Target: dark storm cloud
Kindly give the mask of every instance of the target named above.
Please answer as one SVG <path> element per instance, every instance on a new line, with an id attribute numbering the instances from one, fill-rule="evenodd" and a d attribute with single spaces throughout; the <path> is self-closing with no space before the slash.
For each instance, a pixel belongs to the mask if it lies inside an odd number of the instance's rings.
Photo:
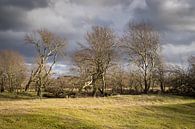
<path id="1" fill-rule="evenodd" d="M 179 31 L 189 31 L 194 32 L 195 30 L 194 26 L 195 24 L 195 1 L 193 0 L 163 0 L 165 1 L 157 0 L 146 0 L 146 2 L 149 8 L 148 13 L 148 14 L 154 23 L 158 26 L 168 30 Z"/>
<path id="2" fill-rule="evenodd" d="M 28 26 L 29 21 L 26 20 L 26 15 L 27 11 L 38 8 L 47 7 L 49 3 L 48 0 L 13 0 L 1 0 L 0 3 L 0 30 L 24 30 L 29 27 Z"/>
<path id="3" fill-rule="evenodd" d="M 4 32 L 0 32 L 0 50 L 11 49 L 9 50 L 14 50 L 19 52 L 23 55 L 28 58 L 32 57 L 35 53 L 35 51 L 31 46 L 26 44 L 24 41 L 24 37 L 25 33 L 23 32 L 16 32 L 10 31 L 6 31 Z"/>
<path id="4" fill-rule="evenodd" d="M 76 42 L 84 42 L 83 38 L 87 31 L 90 31 L 92 25 L 100 25 L 112 27 L 117 33 L 122 34 L 126 24 L 130 20 L 134 21 L 139 21 L 143 20 L 152 24 L 161 33 L 162 37 L 163 51 L 164 55 L 169 57 L 167 61 L 175 63 L 179 62 L 179 58 L 182 57 L 187 58 L 187 55 L 193 54 L 195 48 L 193 48 L 195 39 L 195 0 L 0 0 L 0 49 L 13 49 L 18 51 L 30 59 L 34 54 L 32 47 L 24 44 L 24 36 L 26 33 L 43 27 L 66 38 L 70 43 L 67 51 L 67 55 L 71 55 L 77 46 Z M 180 53 L 174 52 L 176 51 L 180 51 Z M 191 49 L 189 51 L 185 49 Z"/>
<path id="5" fill-rule="evenodd" d="M 21 8 L 27 10 L 33 9 L 35 8 L 46 7 L 48 6 L 48 2 L 50 1 L 47 0 L 1 0 L 0 3 L 0 7 L 8 7 L 6 8 L 16 7 Z"/>
<path id="6" fill-rule="evenodd" d="M 138 21 L 144 20 L 147 22 L 149 22 L 160 32 L 162 41 L 161 40 L 161 44 L 172 44 L 176 46 L 184 45 L 188 46 L 192 44 L 193 41 L 195 41 L 195 1 L 191 0 L 186 1 L 184 0 L 163 0 L 165 1 L 157 0 L 146 0 L 145 2 L 145 6 L 144 8 L 136 7 L 133 11 L 133 20 Z M 178 55 L 172 55 L 172 61 L 169 56 L 169 62 L 171 61 L 176 62 L 174 61 L 180 61 L 178 60 L 182 54 Z M 167 51 L 166 54 L 168 57 L 171 53 Z M 183 52 L 184 54 L 182 55 L 190 55 L 190 53 L 187 53 Z M 193 50 L 192 52 L 191 50 L 191 54 L 194 54 Z M 174 51 L 174 49 L 171 50 Z M 168 49 L 170 48 L 165 48 Z"/>
<path id="7" fill-rule="evenodd" d="M 32 62 L 30 61 L 35 52 L 33 48 L 32 50 L 32 47 L 25 44 L 24 41 L 24 36 L 26 32 L 30 27 L 29 22 L 27 19 L 27 15 L 28 11 L 35 9 L 42 8 L 44 8 L 48 6 L 49 2 L 48 0 L 0 0 L 0 50 L 10 49 L 13 50 L 18 51 L 23 55 L 25 56 L 28 62 Z"/>
<path id="8" fill-rule="evenodd" d="M 12 8 L 4 7 L 0 7 L 0 29 L 1 31 L 10 30 L 22 30 L 26 28 L 27 26 L 28 28 L 28 24 L 25 20 L 25 14 L 22 9 L 13 7 Z"/>
<path id="9" fill-rule="evenodd" d="M 139 1 L 145 6 L 141 7 L 138 5 L 132 10 L 134 15 L 133 19 L 138 20 L 145 20 L 151 22 L 156 27 L 161 30 L 168 31 L 166 30 L 179 31 L 195 31 L 194 25 L 195 23 L 195 1 L 193 0 L 148 0 Z"/>

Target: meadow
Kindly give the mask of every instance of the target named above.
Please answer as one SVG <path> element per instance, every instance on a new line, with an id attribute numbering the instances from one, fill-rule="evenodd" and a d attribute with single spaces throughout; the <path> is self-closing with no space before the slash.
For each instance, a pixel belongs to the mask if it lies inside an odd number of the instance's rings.
<path id="1" fill-rule="evenodd" d="M 106 97 L 92 98 L 94 97 L 82 98 L 74 98 L 52 99 L 44 99 L 46 98 L 39 99 L 32 96 L 28 96 L 24 97 L 25 95 L 20 96 L 16 95 L 15 96 L 6 93 L 0 94 L 0 129 L 195 129 L 195 99 L 186 97 L 167 95 L 122 95 Z"/>

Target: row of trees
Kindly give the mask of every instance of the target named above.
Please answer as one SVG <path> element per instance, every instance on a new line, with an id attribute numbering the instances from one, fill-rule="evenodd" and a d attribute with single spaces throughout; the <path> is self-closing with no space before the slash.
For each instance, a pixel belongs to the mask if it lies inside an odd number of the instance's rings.
<path id="1" fill-rule="evenodd" d="M 86 35 L 87 46 L 82 46 L 82 49 L 75 54 L 75 62 L 78 67 L 81 74 L 86 74 L 85 76 L 81 75 L 82 77 L 86 77 L 87 80 L 90 75 L 91 79 L 91 83 L 89 83 L 93 89 L 93 95 L 95 96 L 98 89 L 104 96 L 106 86 L 105 77 L 108 71 L 112 66 L 116 65 L 119 60 L 121 56 L 119 51 L 124 51 L 121 53 L 128 58 L 129 63 L 133 63 L 134 68 L 138 71 L 141 76 L 144 86 L 144 93 L 148 93 L 152 82 L 153 76 L 155 71 L 161 67 L 160 50 L 160 45 L 159 36 L 158 32 L 154 30 L 151 26 L 145 23 L 130 23 L 125 33 L 122 38 L 118 38 L 110 28 L 102 27 L 96 26 L 98 27 L 93 27 L 91 32 Z"/>
<path id="2" fill-rule="evenodd" d="M 110 93 L 115 93 L 113 92 L 124 94 L 128 89 L 128 93 L 147 93 L 152 90 L 156 89 L 160 89 L 161 92 L 167 92 L 193 95 L 195 92 L 194 86 L 195 64 L 194 56 L 189 59 L 189 67 L 186 69 L 178 67 L 168 67 L 164 61 L 161 54 L 160 41 L 160 34 L 151 25 L 144 23 L 134 23 L 130 22 L 122 37 L 119 37 L 111 28 L 99 26 L 92 27 L 92 30 L 86 34 L 85 43 L 80 43 L 80 49 L 74 53 L 73 59 L 75 76 L 71 80 L 69 76 L 70 83 L 61 79 L 51 79 L 52 70 L 59 56 L 63 56 L 65 48 L 68 44 L 66 40 L 44 29 L 36 31 L 25 36 L 25 41 L 34 46 L 37 52 L 36 61 L 33 68 L 29 74 L 29 78 L 25 80 L 26 74 L 26 70 L 23 59 L 20 54 L 10 51 L 2 51 L 0 54 L 0 65 L 1 91 L 7 90 L 11 92 L 17 90 L 23 86 L 26 91 L 33 86 L 38 96 L 42 96 L 42 91 L 48 89 L 52 84 L 53 90 L 60 86 L 61 88 L 60 92 L 61 94 L 66 87 L 67 89 L 67 84 L 63 87 L 62 81 L 69 84 L 68 88 L 71 89 L 70 86 L 77 89 L 76 92 L 81 93 L 84 91 L 90 91 L 94 97 L 98 95 L 104 96 Z M 131 67 L 125 68 L 119 65 L 127 62 Z"/>

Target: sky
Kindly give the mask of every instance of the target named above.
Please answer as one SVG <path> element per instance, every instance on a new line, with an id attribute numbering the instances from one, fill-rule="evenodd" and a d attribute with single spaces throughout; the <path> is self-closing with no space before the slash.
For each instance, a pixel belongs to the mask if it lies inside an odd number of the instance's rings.
<path id="1" fill-rule="evenodd" d="M 188 57 L 195 54 L 195 0 L 0 0 L 0 50 L 11 49 L 19 52 L 24 56 L 27 63 L 29 64 L 33 63 L 33 58 L 35 55 L 35 51 L 32 46 L 25 44 L 24 39 L 25 34 L 41 28 L 46 28 L 50 31 L 66 38 L 69 43 L 67 50 L 67 57 L 66 61 L 58 63 L 55 67 L 55 71 L 58 73 L 68 73 L 72 64 L 68 55 L 70 55 L 76 50 L 78 42 L 83 42 L 86 32 L 90 30 L 91 26 L 98 25 L 112 27 L 119 35 L 122 34 L 128 21 L 146 21 L 151 23 L 161 33 L 161 39 L 162 53 L 167 63 L 174 64 L 181 64 L 185 63 Z"/>

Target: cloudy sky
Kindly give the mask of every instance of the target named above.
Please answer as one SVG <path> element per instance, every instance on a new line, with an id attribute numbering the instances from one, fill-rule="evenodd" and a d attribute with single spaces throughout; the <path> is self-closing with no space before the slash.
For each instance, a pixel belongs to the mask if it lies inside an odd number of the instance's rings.
<path id="1" fill-rule="evenodd" d="M 19 51 L 25 58 L 28 63 L 32 63 L 32 58 L 35 53 L 34 49 L 24 43 L 24 35 L 28 32 L 41 28 L 45 28 L 66 38 L 70 44 L 67 51 L 70 53 L 76 48 L 76 42 L 82 42 L 84 34 L 90 29 L 92 25 L 99 25 L 112 27 L 118 34 L 122 33 L 126 25 L 129 20 L 136 21 L 142 20 L 151 22 L 161 34 L 162 40 L 161 42 L 163 50 L 163 54 L 167 62 L 175 64 L 180 64 L 184 62 L 189 55 L 195 54 L 195 0 L 0 0 L 0 50 L 9 49 Z M 72 62 L 68 61 L 64 64 L 58 64 L 55 69 L 58 71 L 67 71 Z"/>

